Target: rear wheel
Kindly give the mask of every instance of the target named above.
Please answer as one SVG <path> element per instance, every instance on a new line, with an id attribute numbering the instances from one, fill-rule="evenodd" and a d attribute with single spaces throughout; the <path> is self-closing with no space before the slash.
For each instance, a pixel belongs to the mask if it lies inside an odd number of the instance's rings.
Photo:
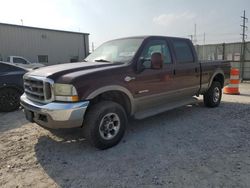
<path id="1" fill-rule="evenodd" d="M 13 111 L 18 109 L 20 105 L 20 100 L 21 92 L 14 88 L 3 88 L 1 89 L 0 90 L 0 111 L 4 112 L 8 112 Z"/>
<path id="2" fill-rule="evenodd" d="M 100 149 L 106 149 L 111 147 L 114 146 L 119 143 L 123 136 L 125 132 L 127 121 L 127 116 L 124 109 L 123 108 L 120 104 L 110 101 L 103 101 L 91 106 L 86 115 L 84 123 L 84 130 L 86 139 L 94 146 Z"/>
<path id="3" fill-rule="evenodd" d="M 204 104 L 208 107 L 215 107 L 219 106 L 220 102 L 221 102 L 222 92 L 222 87 L 220 83 L 215 81 L 215 83 L 214 81 L 208 90 L 204 95 L 203 97 L 204 101 Z"/>

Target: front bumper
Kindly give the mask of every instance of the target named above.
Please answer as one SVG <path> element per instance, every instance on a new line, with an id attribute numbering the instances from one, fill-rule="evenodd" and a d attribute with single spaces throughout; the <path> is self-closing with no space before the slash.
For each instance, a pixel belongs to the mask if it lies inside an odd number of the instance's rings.
<path id="1" fill-rule="evenodd" d="M 27 98 L 25 94 L 24 93 L 21 97 L 21 106 L 23 106 L 26 116 L 26 117 L 29 121 L 34 122 L 43 127 L 55 129 L 62 128 L 68 128 L 81 127 L 83 123 L 84 115 L 89 104 L 89 101 L 85 101 L 81 102 L 73 103 L 52 102 L 47 104 L 43 104 L 32 101 Z"/>

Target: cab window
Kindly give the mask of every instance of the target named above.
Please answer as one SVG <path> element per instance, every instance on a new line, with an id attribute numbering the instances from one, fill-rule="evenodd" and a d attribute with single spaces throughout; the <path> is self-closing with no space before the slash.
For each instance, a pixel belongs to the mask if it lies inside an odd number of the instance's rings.
<path id="1" fill-rule="evenodd" d="M 27 61 L 21 58 L 13 58 L 13 63 L 26 64 L 27 64 Z"/>
<path id="2" fill-rule="evenodd" d="M 177 63 L 193 63 L 194 61 L 194 59 L 191 47 L 190 46 L 188 41 L 184 40 L 177 40 L 173 41 L 173 44 L 176 57 Z"/>
<path id="3" fill-rule="evenodd" d="M 172 63 L 170 52 L 169 48 L 165 40 L 153 40 L 149 42 L 145 47 L 140 58 L 143 59 L 147 60 L 145 61 L 150 61 L 151 59 L 151 55 L 154 53 L 158 52 L 162 54 L 163 56 L 163 58 L 164 64 L 168 64 Z"/>

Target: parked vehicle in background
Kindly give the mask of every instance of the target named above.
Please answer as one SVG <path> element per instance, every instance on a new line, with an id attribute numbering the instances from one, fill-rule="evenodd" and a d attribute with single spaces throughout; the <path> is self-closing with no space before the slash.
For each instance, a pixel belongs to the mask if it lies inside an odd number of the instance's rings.
<path id="1" fill-rule="evenodd" d="M 119 39 L 107 42 L 102 45 L 86 58 L 84 62 L 58 65 L 47 67 L 32 71 L 24 75 L 25 94 L 21 98 L 21 104 L 25 110 L 26 117 L 29 121 L 34 122 L 44 127 L 51 128 L 62 128 L 83 127 L 85 135 L 88 141 L 97 148 L 104 149 L 114 146 L 120 141 L 124 134 L 126 127 L 128 117 L 131 116 L 137 119 L 141 119 L 178 107 L 194 102 L 193 96 L 204 95 L 204 102 L 207 107 L 216 107 L 220 104 L 222 93 L 222 88 L 229 82 L 230 66 L 229 62 L 219 61 L 203 62 L 199 62 L 193 45 L 191 41 L 187 39 L 170 37 L 154 36 L 144 36 Z"/>
<path id="2" fill-rule="evenodd" d="M 39 63 L 33 63 L 29 61 L 23 57 L 19 56 L 8 56 L 7 58 L 7 62 L 15 64 L 26 68 L 30 68 L 34 69 L 39 68 L 44 66 L 43 64 Z"/>
<path id="3" fill-rule="evenodd" d="M 8 112 L 13 111 L 19 108 L 20 104 L 20 97 L 23 93 L 23 76 L 28 70 L 24 68 L 19 67 L 9 63 L 0 62 L 0 111 L 3 112 Z"/>

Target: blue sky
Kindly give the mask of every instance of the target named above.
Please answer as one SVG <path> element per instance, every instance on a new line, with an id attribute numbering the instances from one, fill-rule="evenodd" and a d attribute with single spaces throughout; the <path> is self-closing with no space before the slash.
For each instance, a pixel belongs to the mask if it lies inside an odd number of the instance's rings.
<path id="1" fill-rule="evenodd" d="M 103 42 L 112 39 L 122 37 L 140 35 L 162 35 L 186 37 L 194 33 L 194 24 L 197 24 L 197 39 L 198 43 L 202 44 L 204 31 L 206 38 L 205 43 L 230 42 L 239 41 L 241 31 L 240 27 L 241 21 L 241 17 L 245 8 L 247 15 L 250 19 L 250 0 L 222 0 L 218 1 L 212 0 L 209 1 L 189 0 L 99 0 L 9 0 L 0 0 L 1 7 L 0 16 L 0 22 L 16 24 L 21 24 L 22 18 L 24 25 L 38 27 L 85 32 L 90 33 L 90 43 L 94 42 L 95 46 L 99 45 Z"/>

